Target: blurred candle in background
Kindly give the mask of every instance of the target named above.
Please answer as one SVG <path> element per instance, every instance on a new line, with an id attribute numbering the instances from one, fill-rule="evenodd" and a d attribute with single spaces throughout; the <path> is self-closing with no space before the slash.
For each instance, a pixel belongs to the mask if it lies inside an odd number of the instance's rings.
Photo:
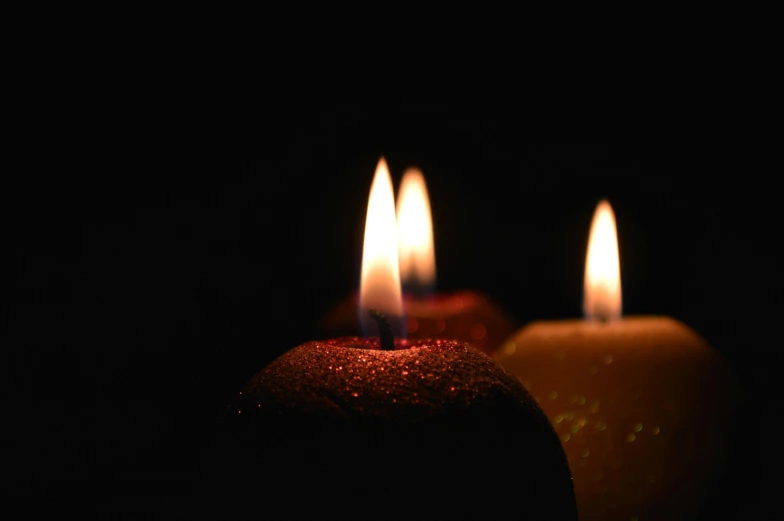
<path id="1" fill-rule="evenodd" d="M 436 277 L 435 256 L 432 221 L 429 197 L 423 174 L 416 168 L 409 168 L 402 177 L 396 207 L 397 231 L 397 242 L 401 280 L 404 291 L 418 295 L 425 295 L 431 292 L 434 286 Z"/>
<path id="2" fill-rule="evenodd" d="M 424 177 L 420 169 L 413 167 L 406 169 L 401 180 L 396 206 L 399 269 L 403 291 L 403 309 L 406 319 L 407 337 L 412 338 L 436 338 L 451 339 L 469 343 L 492 357 L 501 344 L 515 330 L 515 323 L 510 314 L 488 296 L 480 292 L 464 289 L 448 292 L 436 292 L 436 265 L 433 229 L 429 195 Z M 322 332 L 328 336 L 358 334 L 359 328 L 356 317 L 358 295 L 354 294 L 341 302 L 326 315 L 321 325 Z M 456 258 L 445 261 L 460 262 Z"/>
<path id="3" fill-rule="evenodd" d="M 735 381 L 726 361 L 691 328 L 667 316 L 622 317 L 620 266 L 614 214 L 607 200 L 598 204 L 592 223 L 585 270 L 584 320 L 541 321 L 529 324 L 512 336 L 498 352 L 497 361 L 517 377 L 537 399 L 560 436 L 573 474 L 580 521 L 657 520 L 694 519 L 706 504 L 723 469 L 728 426 L 735 398 Z"/>

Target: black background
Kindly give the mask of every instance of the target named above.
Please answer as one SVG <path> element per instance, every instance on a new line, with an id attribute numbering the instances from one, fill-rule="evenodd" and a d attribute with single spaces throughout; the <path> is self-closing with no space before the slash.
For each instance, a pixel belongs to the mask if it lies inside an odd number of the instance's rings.
<path id="1" fill-rule="evenodd" d="M 234 106 L 210 119 L 190 110 L 172 115 L 131 106 L 94 123 L 99 139 L 80 139 L 66 148 L 33 148 L 3 189 L 0 289 L 4 421 L 3 484 L 14 495 L 42 495 L 89 501 L 103 509 L 187 511 L 191 475 L 218 412 L 254 373 L 284 351 L 319 335 L 315 325 L 333 304 L 357 288 L 368 191 L 379 155 L 386 156 L 396 188 L 405 167 L 417 164 L 424 172 L 431 197 L 439 290 L 473 289 L 485 292 L 509 310 L 521 326 L 532 320 L 578 317 L 581 313 L 582 281 L 588 230 L 595 205 L 604 196 L 612 203 L 618 223 L 625 314 L 666 314 L 690 324 L 729 360 L 741 384 L 743 401 L 731 454 L 726 513 L 741 518 L 761 515 L 776 502 L 782 391 L 777 379 L 782 367 L 777 163 L 766 160 L 769 146 L 709 119 L 675 111 L 603 134 L 583 124 L 578 132 L 567 131 L 571 121 L 555 111 L 545 129 L 529 118 L 531 106 L 546 116 L 550 111 L 533 100 L 486 93 L 420 100 L 408 96 L 272 97 L 246 113 Z"/>

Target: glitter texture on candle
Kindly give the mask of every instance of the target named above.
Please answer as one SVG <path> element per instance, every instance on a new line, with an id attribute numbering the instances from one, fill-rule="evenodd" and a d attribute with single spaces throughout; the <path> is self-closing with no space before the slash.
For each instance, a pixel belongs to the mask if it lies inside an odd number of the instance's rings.
<path id="1" fill-rule="evenodd" d="M 230 487 L 233 497 L 252 498 L 260 504 L 284 504 L 291 518 L 318 515 L 348 519 L 431 519 L 500 518 L 530 514 L 531 518 L 577 521 L 572 479 L 563 449 L 545 414 L 522 385 L 488 356 L 466 343 L 434 339 L 395 339 L 395 350 L 381 350 L 378 338 L 347 337 L 305 343 L 285 353 L 254 376 L 232 402 L 224 418 L 223 433 L 211 471 L 220 487 Z"/>

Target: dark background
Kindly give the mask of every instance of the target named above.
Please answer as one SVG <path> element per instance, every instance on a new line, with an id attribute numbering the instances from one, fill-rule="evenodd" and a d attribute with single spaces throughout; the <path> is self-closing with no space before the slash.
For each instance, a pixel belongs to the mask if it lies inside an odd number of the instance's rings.
<path id="1" fill-rule="evenodd" d="M 105 117 L 124 129 L 62 149 L 38 148 L 29 153 L 2 190 L 0 297 L 1 385 L 4 414 L 3 486 L 13 495 L 58 497 L 90 502 L 105 510 L 184 512 L 192 500 L 190 478 L 220 410 L 254 373 L 283 352 L 319 335 L 315 325 L 331 306 L 358 286 L 363 228 L 369 188 L 379 155 L 386 156 L 396 188 L 405 167 L 417 164 L 424 172 L 431 197 L 439 290 L 473 289 L 485 292 L 510 311 L 521 326 L 532 320 L 578 317 L 581 313 L 582 281 L 589 225 L 596 203 L 605 196 L 613 205 L 618 223 L 625 314 L 667 314 L 692 326 L 729 360 L 741 384 L 743 401 L 732 448 L 724 513 L 752 519 L 774 505 L 781 458 L 776 443 L 782 424 L 780 293 L 777 163 L 766 160 L 769 146 L 709 119 L 678 117 L 675 111 L 603 134 L 590 127 L 567 133 L 568 120 L 555 113 L 545 129 L 535 126 L 526 104 L 485 93 L 431 101 L 415 100 L 405 95 L 334 99 L 269 99 L 263 111 L 226 107 L 232 117 L 162 117 L 130 107 Z"/>

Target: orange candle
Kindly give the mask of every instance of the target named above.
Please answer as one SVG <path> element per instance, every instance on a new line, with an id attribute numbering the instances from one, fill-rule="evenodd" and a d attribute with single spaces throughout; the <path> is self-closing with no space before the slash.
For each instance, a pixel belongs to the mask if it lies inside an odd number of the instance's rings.
<path id="1" fill-rule="evenodd" d="M 428 192 L 423 173 L 413 166 L 405 171 L 401 181 L 396 208 L 397 232 L 397 243 L 400 277 L 403 289 L 403 310 L 405 317 L 406 335 L 410 338 L 439 338 L 463 341 L 492 356 L 501 344 L 515 329 L 514 321 L 510 314 L 487 295 L 473 290 L 463 289 L 447 293 L 434 291 L 436 279 L 436 268 L 432 221 Z M 347 334 L 356 334 L 359 326 L 357 317 L 358 295 L 354 294 L 340 301 L 323 319 L 321 329 L 326 335 Z"/>
<path id="2" fill-rule="evenodd" d="M 693 330 L 674 318 L 663 316 L 622 317 L 620 267 L 614 215 L 608 202 L 602 201 L 598 206 L 592 224 L 585 271 L 584 319 L 533 322 L 510 337 L 498 353 L 497 360 L 521 381 L 542 406 L 559 435 L 572 469 L 580 521 L 692 519 L 700 510 L 722 470 L 728 426 L 735 394 L 735 380 L 725 360 Z"/>

